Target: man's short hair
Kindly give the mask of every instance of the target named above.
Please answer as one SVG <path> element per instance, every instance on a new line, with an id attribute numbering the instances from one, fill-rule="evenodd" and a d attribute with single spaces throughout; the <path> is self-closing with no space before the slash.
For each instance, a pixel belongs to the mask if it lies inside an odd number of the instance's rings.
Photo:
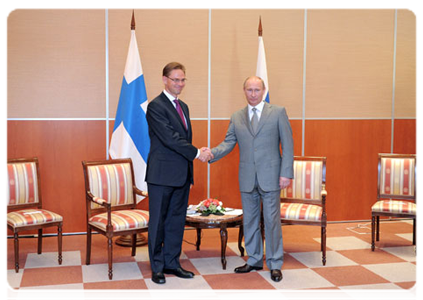
<path id="1" fill-rule="evenodd" d="M 249 76 L 249 78 L 248 76 L 244 82 L 243 87 L 245 89 L 246 84 L 249 79 L 254 78 L 255 78 L 261 81 L 263 89 L 266 89 L 265 83 L 264 83 L 263 79 L 258 76 Z"/>
<path id="2" fill-rule="evenodd" d="M 173 70 L 178 69 L 182 70 L 184 73 L 185 75 L 185 68 L 181 63 L 175 62 L 169 62 L 163 69 L 163 76 L 164 76 L 168 77 Z"/>

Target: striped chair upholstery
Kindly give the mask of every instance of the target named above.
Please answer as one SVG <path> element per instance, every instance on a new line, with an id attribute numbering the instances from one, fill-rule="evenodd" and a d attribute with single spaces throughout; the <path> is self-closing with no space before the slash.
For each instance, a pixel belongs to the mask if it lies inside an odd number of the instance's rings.
<path id="1" fill-rule="evenodd" d="M 42 209 L 24 209 L 17 211 L 11 212 L 7 214 L 7 225 L 14 227 L 22 227 L 32 225 L 45 224 L 55 222 L 59 222 L 63 221 L 63 217 L 60 215 L 51 211 Z"/>
<path id="2" fill-rule="evenodd" d="M 415 158 L 399 158 L 381 157 L 380 185 L 380 195 L 389 195 L 393 197 L 398 196 L 414 196 L 414 187 L 415 181 L 414 179 L 415 175 L 414 171 L 415 167 Z"/>
<path id="3" fill-rule="evenodd" d="M 321 226 L 321 240 L 322 262 L 324 266 L 326 263 L 326 224 L 327 226 L 325 205 L 326 197 L 325 185 L 326 167 L 326 158 L 322 157 L 300 157 L 296 156 L 294 159 L 294 177 L 291 181 L 290 185 L 285 189 L 281 191 L 280 215 L 282 224 L 295 224 Z"/>
<path id="4" fill-rule="evenodd" d="M 315 205 L 299 203 L 281 203 L 281 209 L 280 207 L 281 215 L 281 219 L 294 220 L 303 220 L 320 221 L 322 217 L 322 207 Z"/>
<path id="5" fill-rule="evenodd" d="M 120 231 L 138 228 L 148 227 L 149 215 L 147 211 L 139 210 L 123 210 L 121 211 L 112 212 L 111 217 L 111 223 L 114 231 Z M 94 216 L 89 219 L 89 223 L 94 226 L 102 230 L 106 231 L 107 221 L 107 213 L 103 213 Z"/>
<path id="6" fill-rule="evenodd" d="M 88 167 L 88 174 L 91 193 L 97 197 L 104 200 L 112 206 L 131 204 L 134 202 L 132 187 L 133 186 L 131 170 L 129 163 L 120 163 L 122 164 L 99 165 Z M 98 208 L 99 204 L 92 203 L 92 208 Z"/>
<path id="7" fill-rule="evenodd" d="M 390 154 L 379 154 L 378 163 L 378 198 L 376 203 L 371 207 L 372 217 L 372 249 L 374 252 L 375 246 L 375 239 L 379 242 L 380 216 L 411 218 L 413 219 L 413 245 L 415 245 L 415 220 L 416 216 L 415 189 L 415 179 L 416 159 L 416 155 Z"/>
<path id="8" fill-rule="evenodd" d="M 112 258 L 112 237 L 125 235 L 131 237 L 127 239 L 132 241 L 132 256 L 134 256 L 136 251 L 136 234 L 148 231 L 149 212 L 144 210 L 136 209 L 136 198 L 135 194 L 142 196 L 146 196 L 134 186 L 134 179 L 133 168 L 131 159 L 118 159 L 116 160 L 111 160 L 91 162 L 82 162 L 83 166 L 85 181 L 87 208 L 87 243 L 86 264 L 90 265 L 91 245 L 91 232 L 94 230 L 106 236 L 108 240 L 108 245 L 109 279 L 113 279 Z"/>
<path id="9" fill-rule="evenodd" d="M 20 205 L 34 203 L 39 203 L 38 192 L 38 183 L 36 163 L 34 162 L 23 162 L 21 163 L 8 163 L 7 167 L 8 185 L 8 205 Z"/>
<path id="10" fill-rule="evenodd" d="M 317 221 L 321 220 L 322 214 L 322 207 L 319 205 L 321 200 L 322 183 L 323 161 L 302 161 L 294 160 L 294 178 L 289 186 L 281 191 L 281 198 L 284 199 L 306 199 L 311 201 L 315 200 L 317 204 L 295 203 L 286 203 L 282 200 L 281 207 L 281 219 L 300 220 L 310 220 Z"/>
<path id="11" fill-rule="evenodd" d="M 62 229 L 63 217 L 56 213 L 42 208 L 38 166 L 38 158 L 23 158 L 21 159 L 9 159 L 7 166 L 7 203 L 8 207 L 7 220 L 7 225 L 9 229 L 13 231 L 14 235 L 15 259 L 15 271 L 19 273 L 19 232 L 27 230 L 38 230 L 38 248 L 37 253 L 41 255 L 42 249 L 42 231 L 44 227 L 58 226 L 58 263 L 62 264 Z"/>

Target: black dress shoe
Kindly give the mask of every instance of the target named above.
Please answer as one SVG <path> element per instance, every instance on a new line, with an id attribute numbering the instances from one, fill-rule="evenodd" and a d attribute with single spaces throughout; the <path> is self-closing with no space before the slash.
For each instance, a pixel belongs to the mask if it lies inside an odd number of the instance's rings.
<path id="1" fill-rule="evenodd" d="M 247 273 L 253 270 L 260 270 L 264 269 L 261 267 L 249 266 L 251 265 L 246 264 L 240 267 L 235 268 L 234 272 L 237 273 Z"/>
<path id="2" fill-rule="evenodd" d="M 152 281 L 156 283 L 157 284 L 164 284 L 166 282 L 165 277 L 163 273 L 164 272 L 153 272 L 152 275 Z"/>
<path id="3" fill-rule="evenodd" d="M 176 269 L 165 269 L 162 271 L 166 274 L 172 274 L 178 276 L 176 277 L 185 278 L 192 278 L 194 277 L 194 273 L 183 269 L 184 268 L 180 267 Z"/>
<path id="4" fill-rule="evenodd" d="M 271 279 L 276 282 L 277 282 L 281 281 L 283 277 L 282 274 L 281 270 L 275 269 L 273 270 L 271 270 Z"/>

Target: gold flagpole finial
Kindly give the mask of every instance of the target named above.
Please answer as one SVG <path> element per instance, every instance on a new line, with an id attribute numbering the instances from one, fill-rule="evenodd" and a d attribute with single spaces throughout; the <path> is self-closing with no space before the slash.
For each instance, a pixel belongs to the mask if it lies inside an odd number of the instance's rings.
<path id="1" fill-rule="evenodd" d="M 133 9 L 132 15 L 131 26 L 131 30 L 135 30 L 135 20 L 134 15 L 134 11 Z"/>
<path id="2" fill-rule="evenodd" d="M 262 31 L 261 15 L 259 19 L 258 35 L 258 36 L 262 36 L 263 29 Z"/>

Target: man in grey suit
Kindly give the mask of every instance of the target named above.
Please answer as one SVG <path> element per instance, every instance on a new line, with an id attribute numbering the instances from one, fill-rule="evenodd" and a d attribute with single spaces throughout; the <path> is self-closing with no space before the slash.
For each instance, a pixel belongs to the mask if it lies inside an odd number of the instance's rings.
<path id="1" fill-rule="evenodd" d="M 242 201 L 245 244 L 246 250 L 249 256 L 247 263 L 240 267 L 235 268 L 235 273 L 247 273 L 253 270 L 261 270 L 263 266 L 263 247 L 260 227 L 261 211 L 261 200 L 263 204 L 263 213 L 265 229 L 266 255 L 266 263 L 271 272 L 271 279 L 277 282 L 282 280 L 283 249 L 282 234 L 280 218 L 280 191 L 288 186 L 293 175 L 293 143 L 292 132 L 285 108 L 269 104 L 263 101 L 263 96 L 266 88 L 262 79 L 253 75 L 244 81 L 244 92 L 248 102 L 248 106 L 232 114 L 225 140 L 216 147 L 211 150 L 214 157 L 209 163 L 217 161 L 232 151 L 238 142 L 240 152 L 239 173 L 239 183 Z M 282 156 L 280 150 L 280 145 L 282 145 Z"/>

